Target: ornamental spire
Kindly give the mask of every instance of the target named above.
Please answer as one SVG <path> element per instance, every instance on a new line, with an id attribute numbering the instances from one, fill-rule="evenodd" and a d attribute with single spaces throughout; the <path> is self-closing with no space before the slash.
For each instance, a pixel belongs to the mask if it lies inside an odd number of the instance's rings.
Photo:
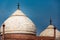
<path id="1" fill-rule="evenodd" d="M 18 2 L 17 7 L 17 9 L 20 9 L 20 6 Z"/>
<path id="2" fill-rule="evenodd" d="M 50 16 L 50 25 L 52 25 L 52 20 Z"/>

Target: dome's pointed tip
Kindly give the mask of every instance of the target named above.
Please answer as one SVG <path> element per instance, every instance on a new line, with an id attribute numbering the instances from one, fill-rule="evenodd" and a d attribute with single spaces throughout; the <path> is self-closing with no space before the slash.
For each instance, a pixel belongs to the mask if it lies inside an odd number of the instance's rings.
<path id="1" fill-rule="evenodd" d="M 25 15 L 22 11 L 17 9 L 12 15 L 13 16 L 25 16 Z"/>

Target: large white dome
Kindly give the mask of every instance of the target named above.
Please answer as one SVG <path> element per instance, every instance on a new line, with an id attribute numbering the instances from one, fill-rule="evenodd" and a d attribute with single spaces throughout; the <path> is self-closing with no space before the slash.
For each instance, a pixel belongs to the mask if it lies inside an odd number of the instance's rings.
<path id="1" fill-rule="evenodd" d="M 36 28 L 33 22 L 20 10 L 18 9 L 3 23 L 4 25 L 5 23 L 5 33 L 25 33 L 32 34 L 36 34 Z M 3 30 L 2 25 L 1 27 L 1 33 Z"/>
<path id="2" fill-rule="evenodd" d="M 40 36 L 45 36 L 54 37 L 54 26 L 53 25 L 49 25 L 44 31 L 40 33 Z M 60 37 L 60 33 L 56 28 L 56 37 Z"/>

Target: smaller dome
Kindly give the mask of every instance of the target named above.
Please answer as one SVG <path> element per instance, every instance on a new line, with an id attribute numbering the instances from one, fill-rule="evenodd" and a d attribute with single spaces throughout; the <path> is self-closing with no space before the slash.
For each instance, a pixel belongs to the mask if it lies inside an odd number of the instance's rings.
<path id="1" fill-rule="evenodd" d="M 53 25 L 49 25 L 44 31 L 40 33 L 40 36 L 48 36 L 53 37 L 54 35 L 54 26 Z M 56 29 L 56 37 L 59 37 L 60 36 L 60 32 Z"/>
<path id="2" fill-rule="evenodd" d="M 40 33 L 40 36 L 45 36 L 54 37 L 54 27 L 56 26 L 52 25 L 52 21 L 50 17 L 50 24 L 44 31 Z M 56 28 L 56 38 L 59 37 L 60 37 L 60 33 Z"/>

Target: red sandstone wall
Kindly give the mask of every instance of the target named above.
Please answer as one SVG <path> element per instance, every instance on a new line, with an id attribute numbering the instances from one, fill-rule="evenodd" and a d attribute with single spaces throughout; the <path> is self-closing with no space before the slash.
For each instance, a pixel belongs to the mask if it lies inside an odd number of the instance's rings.
<path id="1" fill-rule="evenodd" d="M 5 40 L 54 40 L 54 37 L 40 37 L 32 35 L 28 35 L 22 34 L 5 34 Z"/>

